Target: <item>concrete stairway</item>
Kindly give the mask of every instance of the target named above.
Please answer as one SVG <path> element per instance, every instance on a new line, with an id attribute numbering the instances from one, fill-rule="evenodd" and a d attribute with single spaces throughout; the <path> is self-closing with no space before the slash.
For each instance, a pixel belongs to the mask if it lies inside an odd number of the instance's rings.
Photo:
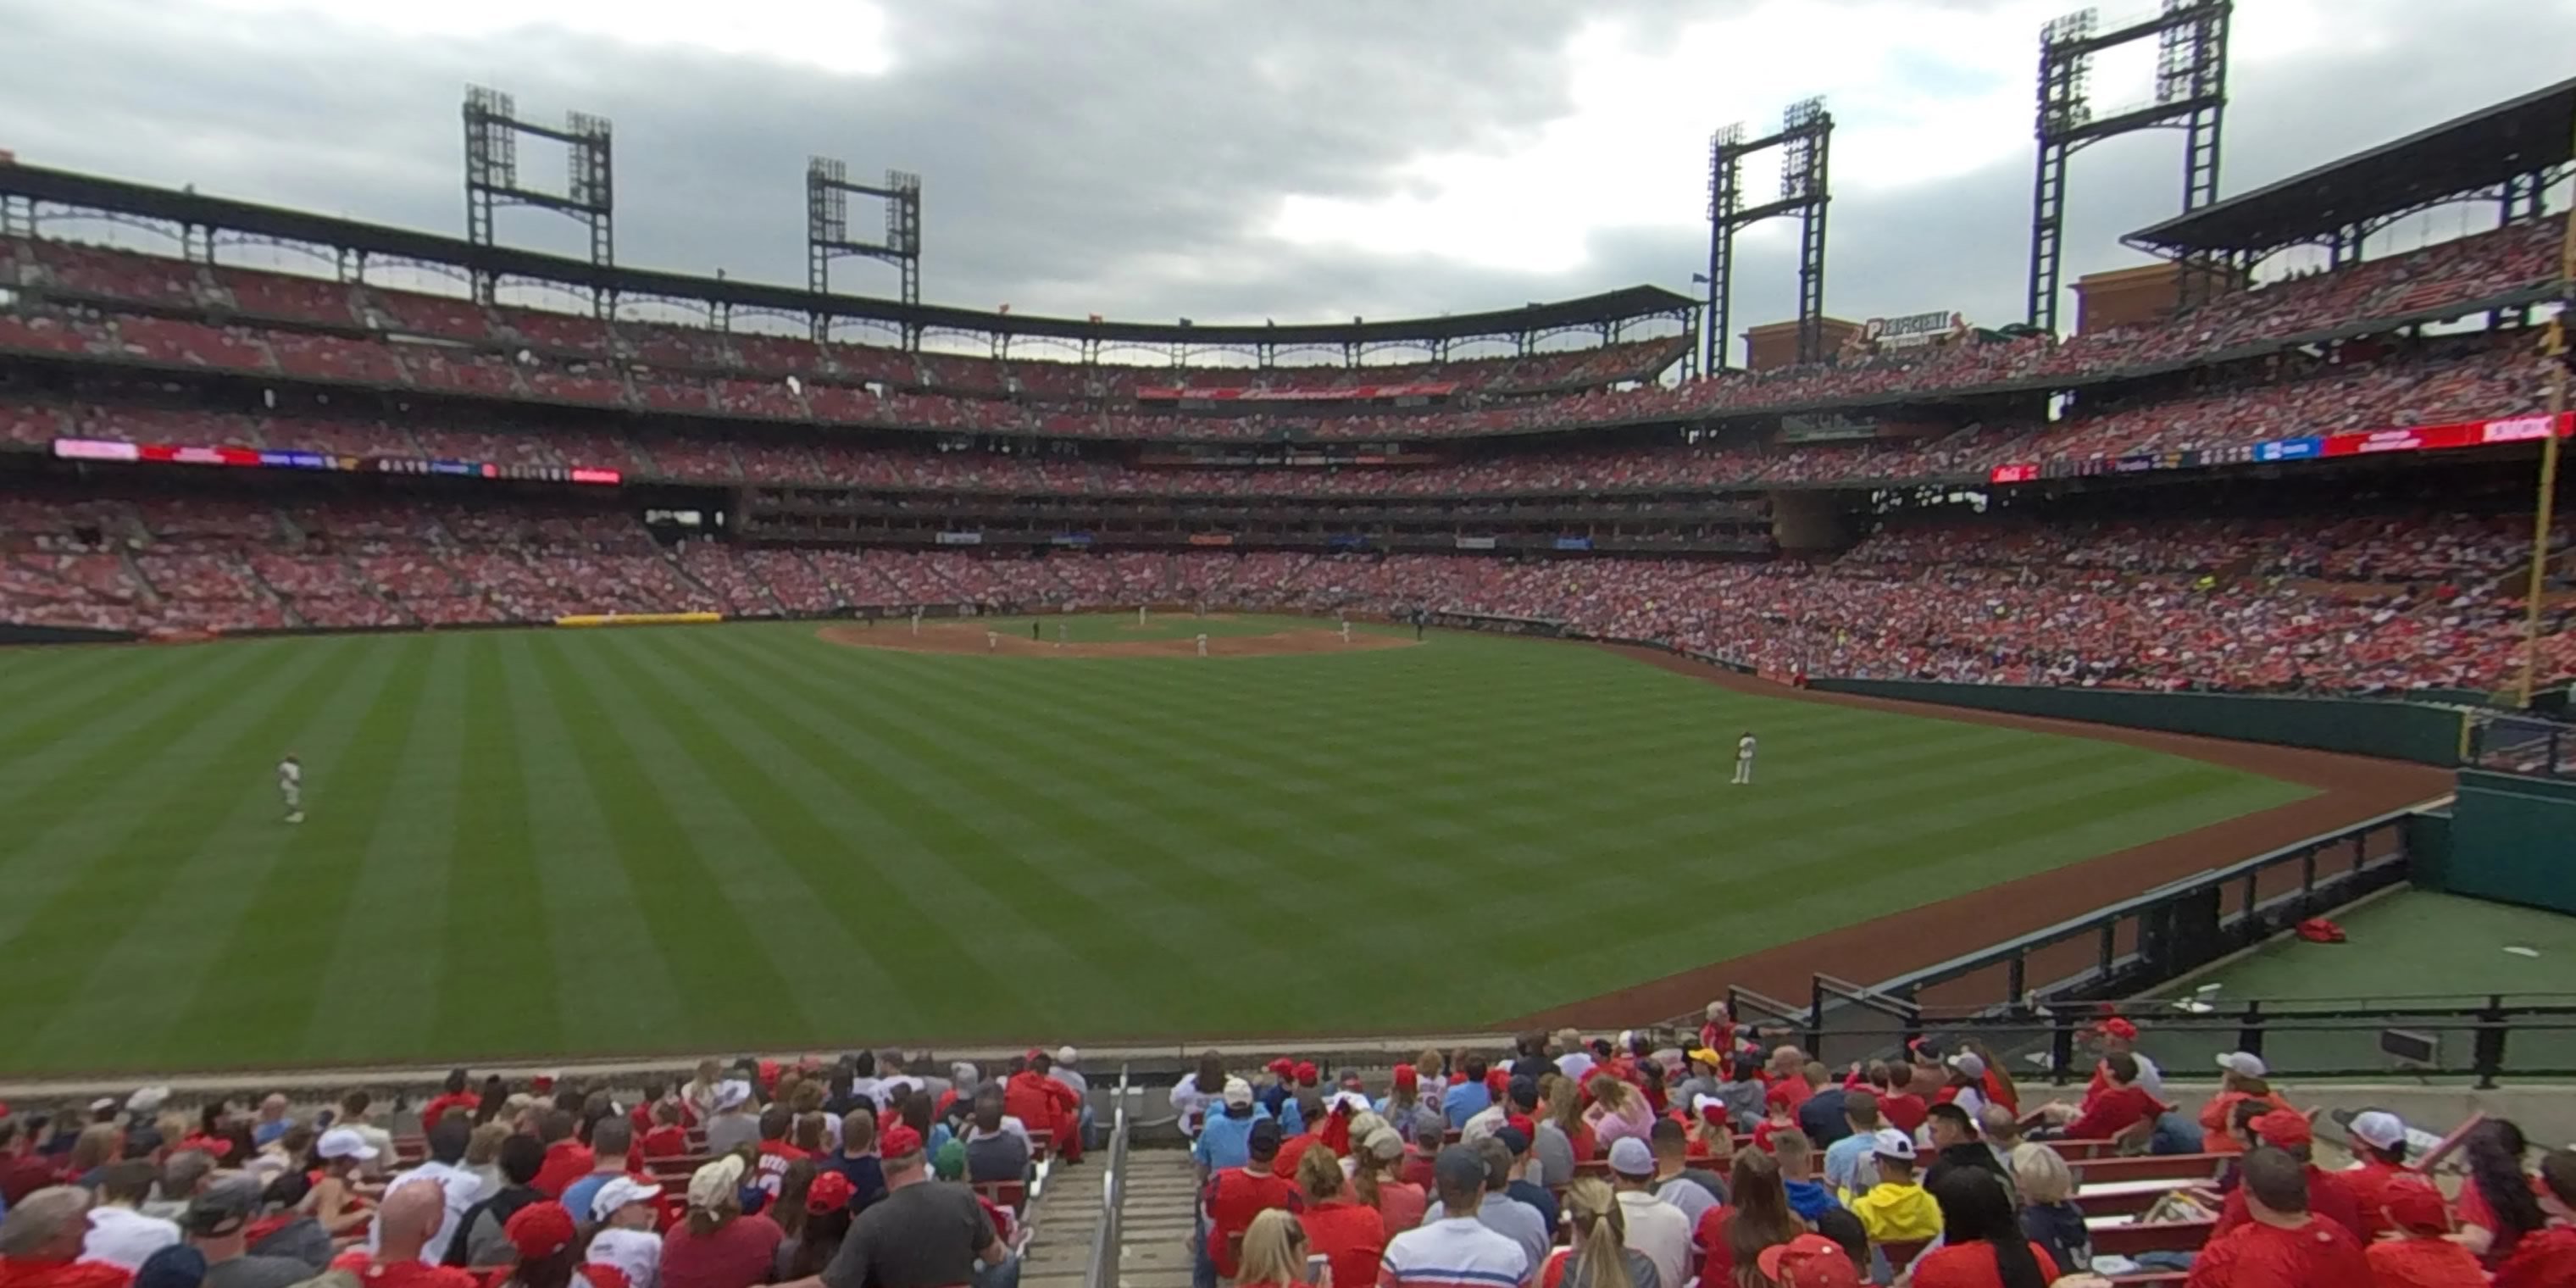
<path id="1" fill-rule="evenodd" d="M 1190 1246 L 1197 1195 L 1194 1171 L 1187 1150 L 1158 1149 L 1133 1151 L 1128 1158 L 1129 1175 L 1122 1204 L 1121 1288 L 1189 1288 L 1193 1263 Z"/>

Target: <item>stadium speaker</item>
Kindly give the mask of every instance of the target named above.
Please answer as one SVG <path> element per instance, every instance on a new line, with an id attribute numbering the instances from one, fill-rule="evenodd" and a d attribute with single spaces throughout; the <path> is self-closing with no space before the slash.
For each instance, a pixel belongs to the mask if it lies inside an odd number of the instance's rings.
<path id="1" fill-rule="evenodd" d="M 2141 919 L 2139 953 L 2148 972 L 2156 978 L 2168 978 L 2212 961 L 2229 950 L 2220 929 L 2221 888 L 2214 886 L 2167 899 Z"/>

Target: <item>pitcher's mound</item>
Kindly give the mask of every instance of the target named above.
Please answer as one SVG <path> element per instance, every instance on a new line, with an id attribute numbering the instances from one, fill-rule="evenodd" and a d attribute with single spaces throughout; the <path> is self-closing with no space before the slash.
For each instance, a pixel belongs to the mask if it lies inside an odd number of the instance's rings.
<path id="1" fill-rule="evenodd" d="M 1051 639 L 1031 640 L 1021 629 L 992 631 L 972 622 L 925 623 L 916 636 L 907 622 L 891 620 L 873 626 L 837 625 L 821 628 L 818 638 L 844 646 L 920 653 L 971 654 L 1073 658 L 1132 657 L 1196 658 L 1198 649 L 1194 638 L 1058 643 Z M 1346 644 L 1335 629 L 1304 628 L 1257 635 L 1211 635 L 1207 643 L 1210 657 L 1244 657 L 1365 651 L 1414 646 L 1419 641 L 1377 633 L 1354 633 Z"/>

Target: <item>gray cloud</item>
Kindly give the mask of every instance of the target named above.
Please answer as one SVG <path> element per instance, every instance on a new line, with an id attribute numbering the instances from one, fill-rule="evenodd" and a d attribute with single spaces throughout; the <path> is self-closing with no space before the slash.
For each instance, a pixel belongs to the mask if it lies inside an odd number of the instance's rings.
<path id="1" fill-rule="evenodd" d="M 892 6 L 893 71 L 873 77 L 538 31 L 490 42 L 402 40 L 326 22 L 207 17 L 150 0 L 0 0 L 0 20 L 20 57 L 0 89 L 1 142 L 33 160 L 451 232 L 462 228 L 457 97 L 469 79 L 511 88 L 532 115 L 579 107 L 617 120 L 621 261 L 801 283 L 803 162 L 810 152 L 845 157 L 861 175 L 894 165 L 925 175 L 927 296 L 943 303 L 1142 318 L 1287 319 L 1476 310 L 1648 281 L 1681 288 L 1706 251 L 1704 231 L 1638 225 L 1629 212 L 1607 212 L 1580 269 L 1552 275 L 1281 244 L 1261 234 L 1289 193 L 1367 198 L 1401 191 L 1400 163 L 1427 152 L 1503 151 L 1569 109 L 1562 44 L 1582 20 L 1626 13 L 1632 41 L 1706 9 L 1669 0 L 1567 5 L 1550 0 L 1307 0 L 1295 5 L 1210 5 L 1181 0 L 1090 0 L 1080 5 L 958 0 Z M 2454 0 L 2399 17 L 2405 39 L 2238 68 L 2229 124 L 2226 190 L 2234 192 L 2553 79 L 2576 7 Z M 2026 154 L 1963 176 L 1901 189 L 1870 189 L 1849 173 L 1833 211 L 1828 308 L 1850 317 L 1944 307 L 1995 323 L 2021 314 L 2030 163 Z M 2068 275 L 2130 262 L 2117 234 L 2171 213 L 2178 201 L 2179 137 L 2108 144 L 2078 158 Z M 1738 325 L 1786 315 L 1793 300 L 1787 226 L 1741 243 Z M 576 245 L 570 227 L 524 211 L 503 217 L 504 238 L 560 251 Z M 892 272 L 853 262 L 835 278 L 846 290 L 891 292 Z M 531 149 L 522 159 L 529 178 L 558 182 L 560 159 Z"/>

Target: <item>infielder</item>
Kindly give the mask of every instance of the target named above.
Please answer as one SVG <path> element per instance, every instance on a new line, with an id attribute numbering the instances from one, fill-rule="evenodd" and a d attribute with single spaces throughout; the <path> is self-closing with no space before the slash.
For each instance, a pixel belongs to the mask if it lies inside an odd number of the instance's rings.
<path id="1" fill-rule="evenodd" d="M 1340 623 L 1339 632 L 1341 642 L 1346 645 L 1351 642 L 1351 626 L 1348 620 L 1344 620 Z"/>
<path id="2" fill-rule="evenodd" d="M 1745 731 L 1739 739 L 1737 746 L 1737 753 L 1732 785 L 1749 785 L 1752 781 L 1753 767 L 1757 741 L 1751 731 Z"/>
<path id="3" fill-rule="evenodd" d="M 988 629 L 987 636 L 988 653 L 996 651 L 998 647 L 998 633 Z"/>
<path id="4" fill-rule="evenodd" d="M 278 785 L 286 812 L 284 821 L 290 824 L 299 824 L 305 820 L 301 805 L 301 772 L 299 759 L 290 752 L 277 765 Z"/>
<path id="5" fill-rule="evenodd" d="M 1200 633 L 1195 637 L 1197 655 L 1203 658 L 1208 656 L 1208 646 L 1209 636 L 1205 633 Z"/>

